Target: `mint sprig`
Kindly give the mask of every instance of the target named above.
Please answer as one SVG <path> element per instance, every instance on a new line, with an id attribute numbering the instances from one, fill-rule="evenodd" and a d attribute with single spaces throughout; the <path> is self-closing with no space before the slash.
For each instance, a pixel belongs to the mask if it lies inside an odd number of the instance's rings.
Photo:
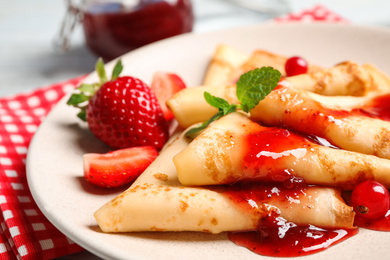
<path id="1" fill-rule="evenodd" d="M 104 69 L 104 64 L 101 58 L 99 58 L 95 66 L 95 68 L 99 78 L 99 82 L 91 84 L 82 83 L 79 87 L 76 88 L 76 92 L 72 94 L 66 104 L 76 107 L 80 109 L 80 111 L 77 115 L 81 120 L 86 121 L 86 110 L 88 103 L 88 101 L 92 98 L 102 85 L 108 81 L 106 74 L 105 67 Z M 122 61 L 119 59 L 115 65 L 110 80 L 112 81 L 118 78 L 123 69 Z"/>
<path id="2" fill-rule="evenodd" d="M 270 67 L 262 67 L 261 69 L 257 68 L 241 75 L 236 85 L 236 95 L 240 104 L 230 104 L 225 99 L 214 96 L 207 92 L 204 92 L 204 97 L 207 103 L 219 110 L 214 116 L 197 127 L 192 128 L 186 132 L 186 136 L 192 136 L 196 133 L 204 129 L 213 122 L 230 113 L 234 112 L 238 109 L 248 113 L 253 108 L 271 92 L 277 85 L 281 77 L 281 73 L 277 70 Z"/>

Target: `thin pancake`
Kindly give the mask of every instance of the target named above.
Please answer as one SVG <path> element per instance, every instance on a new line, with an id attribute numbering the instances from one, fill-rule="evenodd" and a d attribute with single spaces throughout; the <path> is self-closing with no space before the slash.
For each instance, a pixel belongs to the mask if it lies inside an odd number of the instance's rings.
<path id="1" fill-rule="evenodd" d="M 184 149 L 174 157 L 174 161 L 180 182 L 185 185 L 212 185 L 229 184 L 241 181 L 286 181 L 293 176 L 303 178 L 307 184 L 313 184 L 335 186 L 345 190 L 350 190 L 363 180 L 372 179 L 379 181 L 386 186 L 390 188 L 390 161 L 373 156 L 323 146 L 309 139 L 288 130 L 275 127 L 264 127 L 252 121 L 245 115 L 238 113 L 233 113 L 222 118 L 212 124 Z"/>
<path id="2" fill-rule="evenodd" d="M 280 212 L 280 216 L 299 224 L 311 224 L 319 226 L 353 228 L 354 214 L 352 208 L 346 205 L 342 199 L 338 190 L 332 188 L 314 187 L 304 191 L 298 202 L 292 204 L 286 199 L 267 199 L 267 201 L 256 201 L 257 207 L 251 207 L 250 211 L 245 210 L 226 196 L 224 190 L 192 187 L 185 187 L 179 183 L 172 157 L 188 145 L 188 141 L 185 137 L 181 136 L 167 147 L 138 179 L 134 182 L 130 188 L 97 210 L 94 215 L 102 231 L 107 232 L 161 231 L 198 231 L 216 233 L 226 231 L 251 230 L 256 228 L 261 218 L 276 210 Z"/>

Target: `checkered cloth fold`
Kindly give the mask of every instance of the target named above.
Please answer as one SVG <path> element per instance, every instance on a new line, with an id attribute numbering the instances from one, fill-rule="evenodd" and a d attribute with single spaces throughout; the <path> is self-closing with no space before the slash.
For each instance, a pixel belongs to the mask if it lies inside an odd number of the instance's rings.
<path id="1" fill-rule="evenodd" d="M 27 185 L 25 162 L 29 144 L 35 132 L 42 121 L 56 103 L 69 91 L 73 89 L 84 77 L 80 77 L 37 90 L 28 94 L 23 94 L 7 98 L 0 98 L 0 208 L 1 212 L 0 219 L 0 259 L 49 259 L 81 251 L 83 249 L 65 236 L 52 225 L 41 212 L 34 201 Z"/>
<path id="2" fill-rule="evenodd" d="M 84 77 L 79 77 L 25 94 L 0 99 L 0 208 L 1 212 L 0 217 L 0 259 L 50 259 L 78 252 L 84 250 L 69 239 L 54 227 L 46 218 L 39 209 L 33 199 L 27 184 L 25 164 L 28 147 L 32 137 L 42 121 L 56 103 L 69 91 L 75 88 Z M 297 14 L 292 14 L 276 19 L 277 22 L 300 21 L 311 21 L 344 22 L 344 19 L 322 6 L 316 6 Z"/>

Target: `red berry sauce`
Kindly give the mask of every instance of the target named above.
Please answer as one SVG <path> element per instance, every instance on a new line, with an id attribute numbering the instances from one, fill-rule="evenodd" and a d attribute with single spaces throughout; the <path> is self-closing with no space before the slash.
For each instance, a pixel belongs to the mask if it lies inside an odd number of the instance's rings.
<path id="1" fill-rule="evenodd" d="M 89 7 L 84 11 L 83 26 L 86 42 L 89 48 L 96 54 L 108 61 L 139 47 L 162 39 L 192 31 L 194 19 L 191 1 L 187 0 L 168 1 L 158 0 L 146 0 L 133 7 L 125 7 L 120 3 L 111 3 L 95 4 Z"/>
<path id="2" fill-rule="evenodd" d="M 380 119 L 386 121 L 390 121 L 390 94 L 380 96 L 376 97 L 364 106 L 361 108 L 352 110 L 352 113 Z M 381 218 L 373 220 L 367 219 L 358 215 L 355 216 L 355 225 L 363 228 L 380 231 L 390 231 L 390 209 L 385 216 Z"/>
<path id="3" fill-rule="evenodd" d="M 297 157 L 303 156 L 316 144 L 332 146 L 331 145 L 314 136 L 302 135 L 289 130 L 275 127 L 264 127 L 260 125 L 253 125 L 245 137 L 247 149 L 244 153 L 243 168 L 251 182 L 242 182 L 231 185 L 224 194 L 231 200 L 245 211 L 252 211 L 255 203 L 258 207 L 269 207 L 265 203 L 272 198 L 282 201 L 297 201 L 304 195 L 308 187 L 302 178 L 294 176 L 294 170 L 278 165 L 285 165 L 282 161 L 292 156 Z M 228 236 L 231 241 L 238 245 L 245 247 L 258 254 L 268 256 L 288 257 L 303 256 L 322 251 L 329 247 L 357 234 L 359 229 L 335 229 L 310 225 L 298 225 L 281 218 L 277 212 L 269 208 L 263 208 L 269 212 L 267 217 L 263 218 L 259 221 L 257 231 L 229 232 Z M 261 183 L 253 180 L 263 181 Z"/>
<path id="4" fill-rule="evenodd" d="M 295 177 L 293 169 L 286 169 L 277 165 L 283 165 L 282 161 L 291 156 L 299 157 L 304 154 L 314 143 L 337 148 L 321 138 L 316 136 L 298 134 L 290 130 L 272 127 L 266 128 L 259 125 L 259 128 L 253 130 L 246 137 L 248 151 L 243 161 L 243 168 L 252 179 L 256 175 L 260 181 L 278 182 L 277 186 L 279 190 L 283 190 L 280 199 L 285 199 L 293 195 L 295 199 L 300 192 L 304 192 L 306 185 L 303 179 Z M 311 254 L 321 251 L 358 233 L 358 229 L 335 229 L 319 228 L 311 225 L 307 226 L 300 226 L 282 219 L 275 212 L 271 212 L 268 218 L 262 220 L 256 231 L 238 232 L 229 232 L 228 238 L 238 245 L 243 246 L 256 253 L 268 256 L 293 257 Z M 348 111 L 342 111 L 329 109 L 316 102 L 307 106 L 312 108 L 312 115 L 295 130 L 308 134 L 315 132 L 321 135 L 322 131 L 319 127 L 350 116 L 365 116 L 390 121 L 390 94 L 376 97 L 362 107 Z M 230 199 L 239 204 L 247 211 L 253 206 L 253 200 L 263 200 L 268 196 L 276 196 L 270 192 L 271 188 L 265 189 L 256 184 L 246 184 L 245 188 L 235 183 L 227 193 Z M 390 231 L 390 209 L 384 218 L 373 220 L 366 219 L 359 216 L 355 216 L 355 226 L 380 231 Z M 319 120 L 319 124 L 313 124 L 313 120 Z M 276 88 L 283 91 L 283 85 Z"/>
<path id="5" fill-rule="evenodd" d="M 228 237 L 231 241 L 238 245 L 245 247 L 258 254 L 267 256 L 290 257 L 302 256 L 312 254 L 321 251 L 350 237 L 358 233 L 358 229 L 329 229 L 316 227 L 312 225 L 300 226 L 286 220 L 280 217 L 276 210 L 268 209 L 269 214 L 265 217 L 261 218 L 256 231 L 234 232 L 229 232 Z M 258 207 L 271 198 L 281 200 L 288 200 L 292 198 L 296 200 L 305 193 L 306 185 L 300 183 L 289 186 L 280 183 L 276 184 L 269 183 L 265 184 L 243 183 L 231 185 L 225 193 L 225 195 L 244 210 L 249 211 L 253 208 L 255 203 Z M 278 192 L 274 192 L 276 188 Z"/>
<path id="6" fill-rule="evenodd" d="M 364 106 L 361 108 L 356 109 L 352 110 L 352 113 L 366 116 L 374 118 L 378 118 L 386 121 L 390 121 L 390 94 L 386 94 L 374 98 Z"/>
<path id="7" fill-rule="evenodd" d="M 294 170 L 277 166 L 284 164 L 280 162 L 290 156 L 301 156 L 315 143 L 336 148 L 326 141 L 316 136 L 297 134 L 290 130 L 271 127 L 265 128 L 259 125 L 259 128 L 252 131 L 246 136 L 248 151 L 243 161 L 243 168 L 252 179 L 255 175 L 260 181 L 267 181 L 267 184 L 243 183 L 231 185 L 225 193 L 233 202 L 241 206 L 243 210 L 251 211 L 255 201 L 264 202 L 269 198 L 277 195 L 279 200 L 285 200 L 289 198 L 297 199 L 301 193 L 304 193 L 307 186 L 303 180 L 294 176 Z M 276 211 L 271 210 L 266 218 L 261 219 L 256 231 L 234 232 L 229 232 L 228 236 L 231 241 L 238 245 L 245 247 L 258 254 L 267 256 L 290 257 L 309 255 L 323 250 L 357 234 L 359 229 L 337 229 L 321 228 L 310 225 L 300 226 L 281 218 Z M 365 116 L 390 121 L 390 95 L 384 95 L 375 98 L 362 107 L 351 111 L 342 111 L 325 108 L 318 103 L 307 105 L 312 108 L 312 113 L 296 130 L 306 134 L 315 133 L 321 135 L 323 130 L 319 126 L 325 129 L 324 125 L 332 123 L 336 120 L 351 116 Z M 384 218 L 370 220 L 355 216 L 355 226 L 375 230 L 390 231 L 390 209 Z M 275 89 L 283 91 L 282 84 Z M 319 124 L 313 124 L 313 120 L 319 120 Z M 272 192 L 274 187 L 278 189 L 278 193 Z"/>
<path id="8" fill-rule="evenodd" d="M 390 94 L 379 96 L 374 98 L 361 107 L 350 110 L 337 110 L 324 107 L 322 104 L 314 100 L 302 100 L 298 98 L 293 102 L 297 104 L 297 106 L 293 113 L 289 110 L 286 110 L 280 122 L 282 126 L 289 128 L 290 127 L 301 133 L 309 135 L 314 134 L 319 137 L 323 138 L 327 138 L 327 126 L 331 124 L 342 127 L 342 120 L 349 117 L 356 116 L 361 116 L 384 120 L 385 121 L 390 121 Z M 283 96 L 288 88 L 280 84 L 274 91 L 279 91 L 279 95 Z"/>
<path id="9" fill-rule="evenodd" d="M 324 145 L 334 147 L 317 136 L 305 136 L 298 134 L 286 129 L 274 127 L 263 127 L 258 124 L 258 128 L 253 130 L 245 136 L 246 148 L 245 155 L 242 162 L 243 175 L 248 177 L 252 181 L 256 180 L 261 181 L 274 181 L 281 182 L 290 181 L 294 176 L 294 169 L 289 169 L 285 167 L 286 164 L 282 161 L 293 157 L 298 159 L 305 156 L 310 149 L 316 144 Z"/>
<path id="10" fill-rule="evenodd" d="M 291 156 L 295 157 L 304 156 L 314 143 L 320 143 L 316 137 L 303 136 L 288 130 L 274 127 L 263 127 L 259 125 L 246 135 L 247 151 L 243 161 L 243 168 L 250 177 L 257 180 L 266 181 L 265 183 L 243 182 L 231 185 L 225 195 L 245 211 L 251 211 L 255 202 L 258 207 L 271 198 L 284 201 L 299 200 L 305 193 L 307 186 L 303 179 L 294 176 L 294 170 L 278 166 L 283 165 L 282 161 Z M 271 210 L 266 218 L 261 219 L 256 231 L 238 232 L 229 232 L 228 236 L 231 241 L 238 245 L 243 246 L 260 255 L 288 257 L 300 256 L 317 253 L 358 233 L 358 229 L 333 229 L 321 228 L 310 225 L 300 226 L 281 218 L 277 212 Z"/>
<path id="11" fill-rule="evenodd" d="M 290 222 L 285 223 L 275 220 L 275 222 L 284 224 L 271 224 L 268 226 L 263 227 L 261 231 L 235 232 L 229 232 L 228 237 L 231 241 L 238 245 L 245 247 L 254 252 L 260 255 L 279 257 L 295 257 L 313 254 L 324 250 L 331 246 L 343 241 L 357 234 L 359 229 L 325 229 L 316 227 L 311 225 L 307 226 L 297 226 Z"/>
<path id="12" fill-rule="evenodd" d="M 355 217 L 355 221 L 354 223 L 356 226 L 368 229 L 380 231 L 390 231 L 390 209 L 385 216 L 381 218 L 373 220 L 367 219 L 357 215 Z"/>

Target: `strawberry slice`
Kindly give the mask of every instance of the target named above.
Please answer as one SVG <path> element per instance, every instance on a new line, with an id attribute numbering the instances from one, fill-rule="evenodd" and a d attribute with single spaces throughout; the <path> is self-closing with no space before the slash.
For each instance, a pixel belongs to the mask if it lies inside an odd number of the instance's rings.
<path id="1" fill-rule="evenodd" d="M 84 169 L 84 178 L 91 183 L 101 187 L 112 188 L 123 186 L 132 182 L 151 164 L 158 155 L 158 151 L 153 146 L 141 146 L 139 147 L 134 147 L 117 150 L 103 154 L 91 153 L 83 155 Z"/>
<path id="2" fill-rule="evenodd" d="M 185 88 L 186 88 L 186 84 L 184 82 L 178 75 L 172 73 L 162 72 L 155 72 L 152 79 L 151 88 L 154 92 L 161 107 L 164 116 L 167 121 L 170 121 L 174 119 L 174 115 L 170 109 L 166 105 L 166 101 L 172 97 L 176 93 Z"/>

